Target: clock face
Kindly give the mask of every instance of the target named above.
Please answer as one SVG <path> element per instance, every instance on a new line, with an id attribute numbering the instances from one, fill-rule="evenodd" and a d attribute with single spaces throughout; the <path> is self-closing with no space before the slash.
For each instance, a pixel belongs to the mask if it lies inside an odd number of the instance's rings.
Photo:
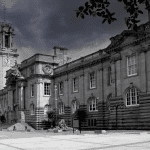
<path id="1" fill-rule="evenodd" d="M 47 64 L 43 66 L 43 72 L 46 74 L 52 75 L 53 71 L 52 67 L 49 65 Z"/>

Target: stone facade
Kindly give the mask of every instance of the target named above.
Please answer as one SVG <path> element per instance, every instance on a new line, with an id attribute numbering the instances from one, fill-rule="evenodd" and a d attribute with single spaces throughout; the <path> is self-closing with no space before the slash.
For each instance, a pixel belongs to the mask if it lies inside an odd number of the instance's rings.
<path id="1" fill-rule="evenodd" d="M 45 127 L 44 121 L 47 117 L 46 110 L 57 110 L 57 116 L 60 119 L 65 119 L 68 126 L 72 126 L 72 117 L 75 110 L 79 108 L 85 110 L 87 113 L 86 119 L 82 124 L 82 128 L 90 130 L 95 129 L 150 129 L 150 61 L 150 39 L 149 28 L 147 27 L 150 23 L 150 22 L 146 23 L 146 24 L 139 26 L 139 31 L 137 32 L 130 30 L 121 32 L 121 34 L 111 38 L 111 44 L 106 48 L 66 64 L 64 60 L 63 65 L 58 66 L 58 59 L 64 59 L 61 54 L 59 53 L 57 58 L 56 49 L 53 56 L 40 54 L 36 54 L 28 59 L 24 60 L 20 65 L 16 65 L 6 72 L 6 85 L 3 90 L 0 91 L 1 113 L 5 115 L 7 121 L 12 122 L 21 121 L 23 120 L 36 129 L 39 129 Z"/>
<path id="2" fill-rule="evenodd" d="M 0 24 L 0 91 L 5 86 L 6 80 L 5 75 L 6 77 L 6 71 L 12 67 L 15 63 L 17 59 L 17 58 L 19 55 L 17 53 L 17 49 L 14 49 L 13 46 L 14 44 L 13 39 L 15 35 L 13 32 L 14 32 L 14 30 L 11 26 L 11 24 L 8 24 L 3 22 L 1 23 Z"/>

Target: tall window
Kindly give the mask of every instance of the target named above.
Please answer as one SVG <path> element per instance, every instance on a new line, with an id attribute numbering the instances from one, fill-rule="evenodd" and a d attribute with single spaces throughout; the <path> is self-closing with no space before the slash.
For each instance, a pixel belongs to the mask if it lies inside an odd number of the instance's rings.
<path id="1" fill-rule="evenodd" d="M 78 92 L 78 78 L 73 78 L 73 92 Z"/>
<path id="2" fill-rule="evenodd" d="M 135 105 L 139 104 L 139 90 L 137 88 L 133 87 L 129 89 L 126 94 L 126 105 L 129 106 Z"/>
<path id="3" fill-rule="evenodd" d="M 136 75 L 137 74 L 136 63 L 136 57 L 137 56 L 133 55 L 129 57 L 127 57 L 127 75 L 129 76 Z"/>
<path id="4" fill-rule="evenodd" d="M 63 95 L 64 89 L 63 82 L 60 82 L 59 85 L 59 95 Z"/>
<path id="5" fill-rule="evenodd" d="M 111 85 L 112 77 L 111 67 L 108 67 L 108 85 Z"/>
<path id="6" fill-rule="evenodd" d="M 31 97 L 34 97 L 34 84 L 31 84 Z"/>
<path id="7" fill-rule="evenodd" d="M 89 109 L 90 113 L 92 111 L 97 111 L 98 110 L 97 105 L 97 99 L 95 99 L 97 98 L 93 99 L 90 101 L 89 102 Z"/>
<path id="8" fill-rule="evenodd" d="M 44 95 L 50 95 L 50 83 L 44 83 Z"/>
<path id="9" fill-rule="evenodd" d="M 65 104 L 61 103 L 59 105 L 59 114 L 64 114 L 64 105 Z"/>
<path id="10" fill-rule="evenodd" d="M 90 80 L 90 89 L 97 87 L 96 86 L 96 81 L 95 72 L 93 72 L 89 74 Z"/>

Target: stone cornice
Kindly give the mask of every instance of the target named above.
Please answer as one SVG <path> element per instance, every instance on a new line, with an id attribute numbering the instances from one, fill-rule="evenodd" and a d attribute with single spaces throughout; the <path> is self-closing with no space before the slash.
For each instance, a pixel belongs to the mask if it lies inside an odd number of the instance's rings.
<path id="1" fill-rule="evenodd" d="M 53 79 L 53 76 L 42 74 L 34 74 L 30 76 L 25 79 L 28 80 L 33 78 L 37 78 L 41 77 L 42 78 L 46 78 Z"/>
<path id="2" fill-rule="evenodd" d="M 70 69 L 68 68 L 70 67 L 66 67 L 63 71 L 62 69 L 59 73 L 55 73 L 55 70 L 54 73 L 53 77 L 55 78 L 63 75 L 68 74 L 77 70 L 82 70 L 80 69 L 91 67 L 95 65 L 103 62 L 109 60 L 110 56 L 109 55 L 105 55 L 105 57 L 99 58 L 95 60 L 94 60 L 91 62 L 84 62 L 84 61 L 77 66 Z"/>
<path id="3" fill-rule="evenodd" d="M 18 88 L 19 87 L 27 86 L 27 82 L 25 81 L 20 81 L 16 84 L 18 84 Z"/>
<path id="4" fill-rule="evenodd" d="M 59 65 L 57 63 L 53 63 L 41 61 L 35 61 L 27 65 L 22 67 L 21 65 L 20 70 L 21 71 L 24 69 L 39 63 L 44 64 L 48 64 L 54 66 Z"/>

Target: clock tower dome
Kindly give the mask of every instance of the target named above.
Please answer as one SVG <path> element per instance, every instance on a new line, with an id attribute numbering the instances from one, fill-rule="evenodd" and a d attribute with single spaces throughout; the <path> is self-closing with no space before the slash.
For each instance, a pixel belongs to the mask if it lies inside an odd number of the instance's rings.
<path id="1" fill-rule="evenodd" d="M 6 75 L 6 71 L 10 69 L 11 67 L 15 65 L 15 61 L 16 61 L 18 56 L 20 56 L 17 53 L 17 49 L 14 49 L 13 46 L 13 39 L 15 35 L 13 32 L 14 32 L 14 29 L 10 26 L 12 25 L 4 22 L 3 22 L 1 23 L 0 24 L 0 90 L 4 88 L 6 81 L 5 77 Z"/>

